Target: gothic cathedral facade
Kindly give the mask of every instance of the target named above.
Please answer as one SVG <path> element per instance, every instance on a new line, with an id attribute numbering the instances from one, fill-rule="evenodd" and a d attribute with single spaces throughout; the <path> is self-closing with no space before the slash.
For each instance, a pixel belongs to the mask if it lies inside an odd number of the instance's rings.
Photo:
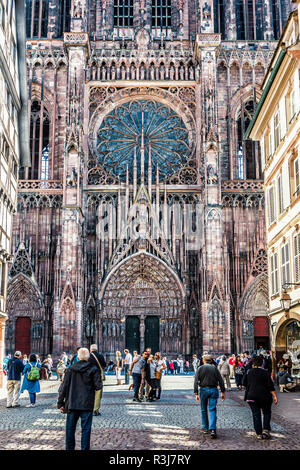
<path id="1" fill-rule="evenodd" d="M 6 347 L 8 352 L 68 353 L 96 342 L 107 358 L 126 348 L 139 351 L 148 346 L 170 357 L 204 352 L 225 353 L 268 346 L 268 286 L 265 244 L 263 185 L 258 144 L 242 139 L 261 95 L 260 87 L 288 15 L 292 8 L 288 0 L 26 0 L 27 54 L 31 158 L 31 166 L 19 168 L 18 211 L 14 218 L 13 247 L 14 258 L 9 273 L 7 308 Z"/>

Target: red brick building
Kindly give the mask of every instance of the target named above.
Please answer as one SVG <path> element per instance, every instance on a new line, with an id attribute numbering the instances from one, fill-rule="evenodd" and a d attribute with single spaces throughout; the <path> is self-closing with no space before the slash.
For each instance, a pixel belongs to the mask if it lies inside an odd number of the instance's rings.
<path id="1" fill-rule="evenodd" d="M 288 0 L 125 0 L 48 0 L 26 0 L 28 84 L 31 132 L 31 168 L 20 168 L 18 209 L 13 232 L 14 261 L 10 271 L 7 306 L 6 346 L 8 351 L 51 353 L 72 352 L 79 346 L 97 342 L 104 353 L 112 355 L 126 346 L 132 350 L 149 346 L 170 356 L 199 353 L 206 349 L 214 353 L 268 346 L 268 332 L 263 318 L 267 313 L 267 291 L 263 188 L 258 144 L 244 141 L 243 136 L 259 99 L 261 84 L 291 6 Z"/>

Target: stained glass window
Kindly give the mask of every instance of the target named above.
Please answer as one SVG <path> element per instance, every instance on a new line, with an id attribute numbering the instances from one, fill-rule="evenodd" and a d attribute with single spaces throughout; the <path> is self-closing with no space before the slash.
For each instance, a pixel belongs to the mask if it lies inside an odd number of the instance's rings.
<path id="1" fill-rule="evenodd" d="M 156 167 L 158 166 L 161 180 L 180 169 L 184 164 L 189 151 L 188 132 L 182 119 L 170 108 L 156 101 L 144 100 L 136 100 L 121 105 L 105 116 L 98 131 L 97 138 L 97 144 L 98 164 L 124 181 L 126 174 L 127 164 L 131 177 L 133 173 L 134 158 L 136 154 L 137 172 L 139 176 L 143 173 L 146 178 L 148 171 L 149 153 L 151 157 L 152 174 L 154 179 L 156 174 Z"/>
<path id="2" fill-rule="evenodd" d="M 152 27 L 157 28 L 167 27 L 171 27 L 171 0 L 152 0 Z"/>
<path id="3" fill-rule="evenodd" d="M 126 27 L 132 27 L 133 25 L 133 0 L 114 0 L 114 26 L 123 28 Z"/>

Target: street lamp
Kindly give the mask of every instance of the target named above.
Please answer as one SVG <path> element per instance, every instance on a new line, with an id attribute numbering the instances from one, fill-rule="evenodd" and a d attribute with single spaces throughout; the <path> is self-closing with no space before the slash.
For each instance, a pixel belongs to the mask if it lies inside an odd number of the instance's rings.
<path id="1" fill-rule="evenodd" d="M 282 285 L 282 290 L 285 291 L 290 287 L 288 286 L 300 286 L 300 283 L 287 283 L 287 282 Z"/>
<path id="2" fill-rule="evenodd" d="M 287 282 L 282 285 L 282 289 L 283 291 L 280 300 L 283 311 L 284 309 L 287 313 L 289 311 L 291 304 L 291 298 L 287 292 L 286 291 L 289 287 L 290 286 L 299 286 L 300 284 L 300 283 L 287 283 Z"/>
<path id="3" fill-rule="evenodd" d="M 281 296 L 280 300 L 282 308 L 284 311 L 288 312 L 290 308 L 291 302 L 291 298 L 288 293 L 284 291 Z"/>

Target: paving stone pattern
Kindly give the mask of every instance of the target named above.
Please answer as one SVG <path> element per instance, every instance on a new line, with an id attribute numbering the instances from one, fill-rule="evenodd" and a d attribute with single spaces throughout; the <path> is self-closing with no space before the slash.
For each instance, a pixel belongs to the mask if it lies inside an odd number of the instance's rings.
<path id="1" fill-rule="evenodd" d="M 132 391 L 128 392 L 128 386 L 115 386 L 115 377 L 111 376 L 105 383 L 104 395 L 101 409 L 102 415 L 93 419 L 91 449 L 112 449 L 143 450 L 165 450 L 246 449 L 259 450 L 300 449 L 299 435 L 300 427 L 297 421 L 288 419 L 284 415 L 284 408 L 289 405 L 289 401 L 284 402 L 284 406 L 273 408 L 272 433 L 273 437 L 272 441 L 257 441 L 252 426 L 252 417 L 247 404 L 243 402 L 243 393 L 236 390 L 228 393 L 225 401 L 218 404 L 218 440 L 213 440 L 200 432 L 201 423 L 200 408 L 193 395 L 193 377 L 164 377 L 162 399 L 158 402 L 141 404 L 132 402 Z M 25 393 L 20 398 L 21 407 L 16 409 L 6 409 L 6 400 L 0 400 L 0 449 L 64 450 L 65 426 L 66 417 L 57 410 L 56 405 L 58 381 L 42 382 L 42 391 L 38 396 L 36 408 L 25 408 L 29 400 Z M 300 403 L 300 393 L 296 392 L 294 403 Z M 78 427 L 76 440 L 79 448 L 80 442 L 80 432 Z M 300 404 L 296 410 L 300 412 Z"/>

